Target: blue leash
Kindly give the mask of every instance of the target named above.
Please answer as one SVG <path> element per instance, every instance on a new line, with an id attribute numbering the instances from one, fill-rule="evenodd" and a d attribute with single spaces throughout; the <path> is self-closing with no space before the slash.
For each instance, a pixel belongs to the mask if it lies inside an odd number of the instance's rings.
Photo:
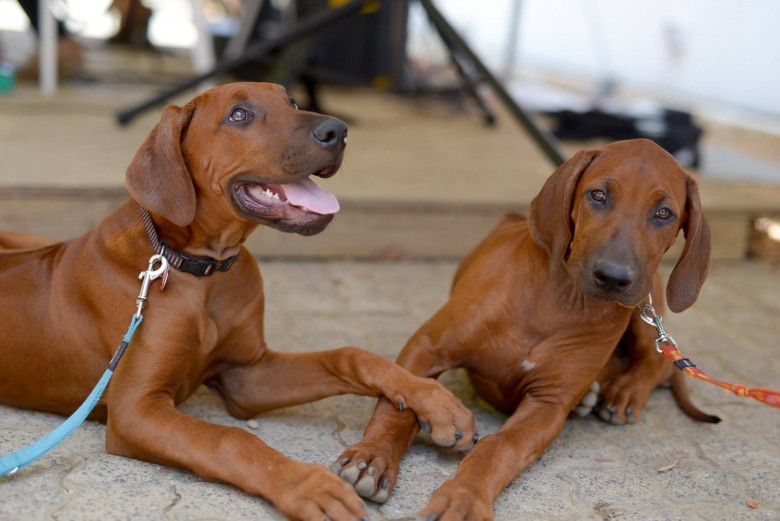
<path id="1" fill-rule="evenodd" d="M 110 362 L 108 367 L 93 390 L 79 408 L 64 422 L 52 432 L 31 444 L 15 452 L 0 457 L 0 476 L 7 476 L 15 473 L 41 457 L 58 445 L 74 432 L 79 425 L 84 422 L 99 401 L 136 330 L 143 320 L 141 312 L 146 302 L 150 283 L 158 277 L 163 276 L 161 290 L 164 286 L 168 269 L 168 261 L 161 255 L 157 254 L 150 258 L 148 270 L 141 273 L 139 277 L 142 281 L 142 288 L 136 301 L 137 309 L 131 320 L 130 325 L 119 347 Z M 153 270 L 155 262 L 160 262 L 160 266 Z"/>

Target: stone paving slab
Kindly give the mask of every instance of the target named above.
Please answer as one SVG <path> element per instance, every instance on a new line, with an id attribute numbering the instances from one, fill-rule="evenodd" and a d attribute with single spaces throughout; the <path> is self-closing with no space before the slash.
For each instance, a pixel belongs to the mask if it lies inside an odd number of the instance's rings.
<path id="1" fill-rule="evenodd" d="M 750 400 L 727 395 L 712 385 L 688 380 L 695 403 L 725 420 L 717 426 L 696 424 L 678 411 L 668 391 L 655 392 L 642 418 L 634 425 L 613 428 L 594 418 L 570 421 L 550 448 L 502 493 L 494 505 L 496 520 L 578 521 L 583 520 L 711 521 L 730 520 L 767 521 L 780 519 L 780 411 Z M 280 520 L 284 518 L 267 503 L 221 483 L 202 480 L 192 473 L 105 454 L 103 425 L 88 422 L 53 452 L 12 478 L 0 478 L 0 521 L 169 520 L 173 521 Z M 267 300 L 267 330 L 269 346 L 282 351 L 320 350 L 355 344 L 392 358 L 415 329 L 444 302 L 455 267 L 454 262 L 273 262 L 263 263 Z M 757 386 L 780 387 L 780 320 L 780 273 L 760 263 L 716 265 L 698 303 L 683 314 L 666 316 L 666 328 L 677 339 L 683 352 L 714 377 Z M 203 389 L 181 407 L 185 412 L 208 421 L 245 428 L 288 456 L 304 461 L 328 465 L 350 444 L 359 440 L 373 408 L 373 399 L 349 396 L 331 398 L 312 404 L 280 410 L 257 418 L 257 430 L 229 416 L 218 399 Z M 373 521 L 410 520 L 442 482 L 452 476 L 462 455 L 437 448 L 421 435 L 403 461 L 394 495 L 384 506 L 372 505 L 369 512 Z M 62 421 L 61 417 L 0 407 L 0 453 L 10 452 L 50 431 Z M 505 418 L 477 400 L 462 370 L 445 374 L 442 379 L 475 413 L 480 433 L 495 433 Z M 758 502 L 756 510 L 746 506 L 749 499 Z"/>

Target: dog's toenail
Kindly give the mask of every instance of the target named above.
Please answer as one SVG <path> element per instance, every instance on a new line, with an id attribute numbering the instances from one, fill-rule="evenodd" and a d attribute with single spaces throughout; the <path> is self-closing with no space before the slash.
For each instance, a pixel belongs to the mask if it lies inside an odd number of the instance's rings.
<path id="1" fill-rule="evenodd" d="M 419 423 L 421 429 L 426 432 L 429 433 L 431 432 L 431 426 L 429 422 L 422 419 Z"/>
<path id="2" fill-rule="evenodd" d="M 367 471 L 367 474 L 370 476 L 374 476 L 376 473 L 376 469 L 373 467 L 369 467 Z"/>
<path id="3" fill-rule="evenodd" d="M 366 468 L 367 467 L 367 463 L 363 461 L 359 461 L 356 466 L 360 470 L 362 470 Z"/>
<path id="4" fill-rule="evenodd" d="M 387 489 L 389 485 L 389 478 L 385 477 L 380 482 L 380 487 L 383 489 Z"/>
<path id="5" fill-rule="evenodd" d="M 340 461 L 340 465 L 343 466 L 344 466 L 349 463 L 350 459 L 349 457 L 345 457 Z"/>
<path id="6" fill-rule="evenodd" d="M 460 431 L 456 431 L 455 434 L 455 439 L 458 440 L 462 438 L 463 436 L 461 432 Z"/>
<path id="7" fill-rule="evenodd" d="M 479 439 L 479 434 L 475 434 L 472 439 L 473 443 L 477 443 Z"/>

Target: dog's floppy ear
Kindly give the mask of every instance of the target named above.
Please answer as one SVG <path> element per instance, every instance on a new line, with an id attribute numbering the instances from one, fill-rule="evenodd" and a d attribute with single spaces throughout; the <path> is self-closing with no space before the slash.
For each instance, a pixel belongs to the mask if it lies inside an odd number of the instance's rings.
<path id="1" fill-rule="evenodd" d="M 131 196 L 140 204 L 153 213 L 160 215 L 179 226 L 185 226 L 192 222 L 196 208 L 196 200 L 195 189 L 181 151 L 181 135 L 189 123 L 193 109 L 169 105 L 164 110 L 160 121 L 138 150 L 126 171 L 125 184 Z"/>
<path id="2" fill-rule="evenodd" d="M 571 213 L 576 187 L 583 173 L 598 153 L 598 150 L 584 150 L 579 152 L 565 162 L 548 178 L 540 192 L 531 203 L 529 215 L 530 230 L 534 240 L 544 248 L 549 255 L 549 274 L 552 275 L 559 267 L 567 250 L 572 237 Z"/>
<path id="3" fill-rule="evenodd" d="M 707 221 L 702 212 L 697 185 L 693 179 L 688 177 L 685 221 L 682 227 L 686 241 L 683 251 L 668 280 L 666 293 L 668 308 L 675 312 L 680 312 L 691 306 L 696 300 L 709 271 L 711 246 L 710 239 L 710 229 Z"/>

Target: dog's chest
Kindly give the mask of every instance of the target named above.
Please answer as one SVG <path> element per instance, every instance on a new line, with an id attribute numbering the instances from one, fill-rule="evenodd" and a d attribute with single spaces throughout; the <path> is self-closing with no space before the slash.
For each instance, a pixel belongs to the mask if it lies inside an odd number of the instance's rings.
<path id="1" fill-rule="evenodd" d="M 588 385 L 596 375 L 618 343 L 627 325 L 627 319 L 607 312 L 595 312 L 591 315 L 582 316 L 577 313 L 544 313 L 530 315 L 526 306 L 520 306 L 515 312 L 513 321 L 492 325 L 488 334 L 483 335 L 479 358 L 470 361 L 468 369 L 473 385 L 480 396 L 498 409 L 511 412 L 530 388 L 559 389 L 563 392 L 577 392 L 582 385 Z"/>

